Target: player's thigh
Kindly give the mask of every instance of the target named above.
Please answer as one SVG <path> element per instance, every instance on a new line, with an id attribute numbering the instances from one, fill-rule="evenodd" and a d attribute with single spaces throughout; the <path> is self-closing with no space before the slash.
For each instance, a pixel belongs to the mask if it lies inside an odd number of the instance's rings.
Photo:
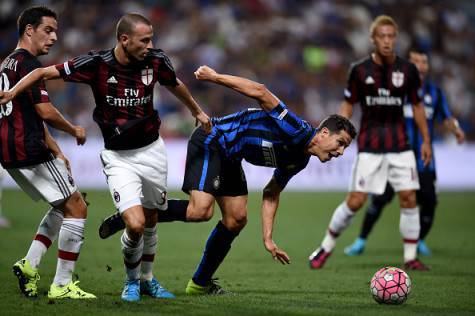
<path id="1" fill-rule="evenodd" d="M 161 137 L 158 140 L 146 147 L 136 153 L 134 161 L 135 167 L 142 181 L 142 204 L 144 208 L 165 210 L 168 208 L 167 201 L 167 158 L 165 145 Z"/>
<path id="2" fill-rule="evenodd" d="M 75 192 L 78 190 L 73 179 L 69 173 L 63 160 L 57 158 L 37 165 L 22 168 L 8 169 L 7 171 L 23 191 L 29 195 L 33 200 L 37 201 L 41 199 L 54 206 L 61 204 Z"/>
<path id="3" fill-rule="evenodd" d="M 106 177 L 110 192 L 115 206 L 118 211 L 122 213 L 129 208 L 138 205 L 142 205 L 141 198 L 142 200 L 142 181 L 133 165 L 126 160 L 117 152 L 108 150 L 101 151 L 101 158 L 103 165 L 103 171 Z"/>
<path id="4" fill-rule="evenodd" d="M 190 191 L 190 198 L 187 210 L 187 221 L 207 221 L 212 218 L 214 211 L 215 197 L 211 194 L 203 191 L 195 190 Z"/>
<path id="5" fill-rule="evenodd" d="M 398 153 L 390 153 L 386 154 L 388 162 L 388 180 L 396 192 L 402 191 L 413 190 L 419 190 L 419 182 L 417 170 L 415 157 L 413 151 L 409 150 L 410 151 L 406 151 Z"/>
<path id="6" fill-rule="evenodd" d="M 135 205 L 125 209 L 122 213 L 122 217 L 126 226 L 127 232 L 131 233 L 138 237 L 143 234 L 144 229 L 146 225 L 146 220 L 143 207 L 140 205 Z"/>
<path id="7" fill-rule="evenodd" d="M 353 164 L 349 190 L 351 192 L 361 192 L 378 194 L 382 194 L 385 189 L 388 175 L 387 172 L 387 162 L 385 154 L 378 154 L 362 152 L 358 154 Z"/>
<path id="8" fill-rule="evenodd" d="M 221 210 L 223 218 L 223 224 L 229 229 L 233 231 L 239 231 L 246 225 L 247 221 L 247 209 L 248 195 L 243 195 L 241 196 L 221 196 L 216 198 Z"/>

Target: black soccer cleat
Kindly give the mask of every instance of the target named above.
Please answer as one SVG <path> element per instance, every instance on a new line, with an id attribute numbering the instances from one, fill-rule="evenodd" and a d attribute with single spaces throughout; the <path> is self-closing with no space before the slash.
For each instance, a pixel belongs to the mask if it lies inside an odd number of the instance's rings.
<path id="1" fill-rule="evenodd" d="M 112 215 L 106 218 L 101 224 L 99 228 L 99 234 L 100 238 L 105 239 L 113 235 L 117 232 L 124 229 L 125 227 L 125 223 L 122 218 L 120 213 L 118 212 L 117 212 Z"/>

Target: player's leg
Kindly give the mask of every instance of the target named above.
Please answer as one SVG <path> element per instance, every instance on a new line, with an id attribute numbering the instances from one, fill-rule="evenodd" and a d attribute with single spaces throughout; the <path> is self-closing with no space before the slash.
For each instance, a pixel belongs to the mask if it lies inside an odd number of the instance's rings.
<path id="1" fill-rule="evenodd" d="M 327 260 L 336 244 L 336 239 L 349 225 L 356 212 L 363 206 L 367 198 L 368 192 L 379 194 L 383 194 L 387 181 L 387 162 L 384 155 L 367 153 L 358 153 L 353 165 L 349 193 L 346 199 L 335 209 L 325 236 L 322 242 L 319 246 L 309 257 L 310 269 L 321 269 Z"/>
<path id="2" fill-rule="evenodd" d="M 350 224 L 352 219 L 356 213 L 364 204 L 367 198 L 367 193 L 361 192 L 350 192 L 345 201 L 340 204 L 335 210 L 329 224 L 325 237 L 320 245 L 309 257 L 310 269 L 318 269 L 322 268 L 336 245 L 336 240 L 340 235 Z"/>
<path id="3" fill-rule="evenodd" d="M 369 198 L 370 204 L 367 209 L 365 215 L 361 228 L 361 232 L 359 236 L 350 246 L 346 247 L 344 251 L 347 255 L 352 256 L 359 255 L 363 253 L 366 245 L 366 241 L 367 237 L 370 233 L 374 225 L 378 220 L 383 209 L 387 204 L 391 202 L 395 194 L 393 189 L 389 183 L 387 183 L 385 191 L 382 195 L 370 194 Z"/>
<path id="4" fill-rule="evenodd" d="M 228 291 L 223 290 L 212 278 L 214 274 L 228 253 L 234 240 L 245 226 L 247 222 L 247 195 L 243 196 L 235 196 L 218 197 L 217 200 L 223 215 L 222 220 L 219 221 L 209 236 L 200 262 L 192 278 L 188 284 L 186 290 L 186 294 L 224 294 Z"/>
<path id="5" fill-rule="evenodd" d="M 437 201 L 437 197 L 435 187 L 435 172 L 425 172 L 420 174 L 419 172 L 420 188 L 417 192 L 417 199 L 420 209 L 420 223 L 421 227 L 418 245 L 417 250 L 419 254 L 426 256 L 431 256 L 432 253 L 429 247 L 425 244 L 425 239 L 432 226 L 434 218 Z"/>
<path id="6" fill-rule="evenodd" d="M 61 299 L 65 298 L 80 299 L 86 299 L 97 298 L 92 294 L 84 291 L 78 287 L 78 281 L 73 281 L 72 277 L 84 240 L 84 231 L 87 214 L 87 206 L 80 192 L 75 190 L 66 200 L 54 206 L 63 212 L 64 216 L 59 233 L 58 242 L 58 255 L 57 266 L 55 276 L 48 293 L 49 299 Z"/>
<path id="7" fill-rule="evenodd" d="M 404 260 L 406 269 L 417 270 L 426 270 L 429 268 L 417 259 L 417 244 L 420 232 L 420 220 L 419 209 L 416 200 L 416 192 L 419 188 L 419 182 L 416 169 L 416 163 L 413 151 L 407 151 L 405 152 L 387 154 L 390 166 L 388 180 L 398 194 L 400 207 L 400 222 L 399 224 L 400 232 L 403 238 L 404 247 Z"/>

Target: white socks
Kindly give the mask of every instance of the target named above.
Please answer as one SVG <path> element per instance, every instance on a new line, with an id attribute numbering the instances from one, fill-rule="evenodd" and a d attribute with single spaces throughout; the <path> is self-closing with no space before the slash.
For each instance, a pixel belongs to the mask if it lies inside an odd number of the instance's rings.
<path id="1" fill-rule="evenodd" d="M 355 214 L 347 205 L 346 200 L 338 206 L 334 212 L 330 222 L 328 230 L 324 239 L 321 245 L 325 252 L 331 252 L 336 244 L 336 238 L 350 225 L 351 221 Z"/>
<path id="2" fill-rule="evenodd" d="M 86 219 L 70 218 L 64 218 L 59 234 L 58 243 L 58 259 L 55 277 L 53 283 L 58 286 L 64 286 L 72 281 L 72 274 L 84 240 L 84 228 Z"/>
<path id="3" fill-rule="evenodd" d="M 407 262 L 416 258 L 417 254 L 417 244 L 419 236 L 420 230 L 419 207 L 413 208 L 401 208 L 400 221 L 400 232 L 403 238 L 404 242 L 404 262 Z"/>
<path id="4" fill-rule="evenodd" d="M 43 256 L 47 250 L 57 237 L 60 230 L 63 219 L 63 213 L 55 208 L 51 208 L 46 214 L 40 223 L 38 230 L 31 244 L 27 254 L 26 258 L 30 263 L 33 268 L 37 269 L 40 263 Z"/>
<path id="5" fill-rule="evenodd" d="M 158 240 L 156 232 L 156 227 L 151 228 L 145 228 L 143 238 L 144 242 L 142 259 L 141 266 L 141 279 L 149 281 L 153 279 L 153 264 L 156 251 L 157 247 L 157 240 Z"/>
<path id="6" fill-rule="evenodd" d="M 141 259 L 143 254 L 144 242 L 143 236 L 137 241 L 132 240 L 128 235 L 125 229 L 122 235 L 121 240 L 122 249 L 127 280 L 136 280 L 140 278 Z"/>

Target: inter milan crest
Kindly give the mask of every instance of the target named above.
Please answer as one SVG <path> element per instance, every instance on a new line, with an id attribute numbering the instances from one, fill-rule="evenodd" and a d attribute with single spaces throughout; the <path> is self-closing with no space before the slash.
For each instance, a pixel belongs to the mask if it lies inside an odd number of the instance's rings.
<path id="1" fill-rule="evenodd" d="M 218 190 L 220 186 L 220 178 L 218 175 L 213 181 L 213 188 L 216 190 Z"/>
<path id="2" fill-rule="evenodd" d="M 400 87 L 403 85 L 404 81 L 404 73 L 400 72 L 401 71 L 397 71 L 392 73 L 392 83 L 394 86 L 395 87 Z"/>
<path id="3" fill-rule="evenodd" d="M 141 70 L 141 79 L 144 84 L 147 85 L 151 84 L 153 79 L 153 69 L 146 68 Z"/>

